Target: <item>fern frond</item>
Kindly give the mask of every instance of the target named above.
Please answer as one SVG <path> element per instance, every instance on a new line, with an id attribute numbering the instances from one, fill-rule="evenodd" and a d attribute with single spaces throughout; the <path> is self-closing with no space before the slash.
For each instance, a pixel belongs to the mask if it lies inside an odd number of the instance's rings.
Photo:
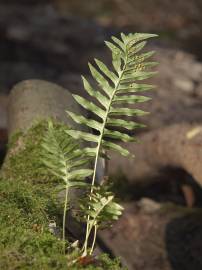
<path id="1" fill-rule="evenodd" d="M 65 191 L 64 209 L 63 216 L 63 231 L 64 251 L 65 253 L 65 237 L 66 219 L 66 215 L 68 203 L 69 198 L 68 197 L 70 188 L 75 188 L 84 187 L 88 186 L 84 179 L 89 176 L 92 175 L 93 171 L 89 169 L 81 168 L 81 166 L 85 165 L 89 161 L 87 157 L 84 156 L 84 151 L 80 150 L 78 145 L 70 136 L 66 136 L 65 130 L 62 128 L 54 128 L 53 122 L 49 121 L 48 125 L 48 129 L 43 141 L 42 145 L 43 149 L 43 156 L 42 161 L 52 174 L 62 181 L 62 186 Z M 61 184 L 60 187 L 61 190 Z"/>
<path id="2" fill-rule="evenodd" d="M 81 210 L 83 210 L 81 214 L 82 215 L 89 215 L 92 226 L 92 227 L 96 224 L 98 227 L 107 225 L 105 223 L 110 224 L 113 220 L 117 220 L 122 213 L 123 209 L 123 207 L 114 201 L 114 195 L 112 192 L 108 191 L 106 186 L 96 186 L 98 187 L 94 187 L 94 191 L 90 199 L 88 197 L 84 200 L 81 201 Z M 82 218 L 85 220 L 86 218 L 87 217 Z"/>
<path id="3" fill-rule="evenodd" d="M 98 67 L 96 69 L 91 63 L 89 66 L 92 76 L 97 83 L 97 87 L 92 87 L 86 78 L 82 77 L 84 87 L 88 94 L 96 99 L 100 105 L 91 102 L 84 98 L 74 94 L 74 99 L 83 107 L 90 112 L 98 116 L 100 120 L 89 120 L 81 116 L 75 114 L 71 112 L 67 112 L 75 122 L 95 129 L 99 133 L 96 135 L 89 134 L 76 130 L 68 130 L 67 133 L 71 136 L 77 139 L 82 139 L 96 143 L 96 148 L 95 159 L 98 159 L 99 153 L 107 149 L 115 150 L 124 155 L 130 154 L 129 152 L 114 146 L 114 140 L 129 141 L 135 140 L 128 135 L 127 136 L 127 131 L 123 132 L 119 132 L 120 128 L 124 128 L 127 130 L 132 130 L 143 126 L 143 125 L 120 119 L 118 121 L 117 116 L 122 117 L 142 116 L 148 113 L 138 109 L 129 108 L 129 104 L 136 104 L 148 101 L 151 99 L 147 96 L 139 95 L 139 92 L 151 90 L 155 86 L 146 84 L 138 83 L 138 82 L 149 78 L 155 75 L 157 73 L 146 70 L 158 64 L 155 62 L 148 62 L 144 61 L 152 56 L 154 52 L 149 52 L 139 53 L 144 47 L 148 38 L 154 37 L 157 35 L 136 33 L 127 35 L 121 34 L 121 39 L 112 36 L 112 42 L 105 42 L 112 52 L 114 71 L 110 70 L 104 63 L 97 59 L 94 60 Z M 113 127 L 113 131 L 109 130 Z"/>
<path id="4" fill-rule="evenodd" d="M 76 139 L 81 139 L 93 143 L 91 154 L 95 158 L 92 182 L 90 191 L 88 208 L 86 209 L 87 217 L 86 237 L 83 248 L 84 254 L 86 256 L 89 236 L 92 229 L 94 226 L 94 240 L 95 240 L 100 214 L 102 219 L 106 216 L 110 219 L 109 210 L 104 217 L 101 214 L 104 209 L 110 209 L 111 213 L 115 215 L 116 211 L 112 206 L 107 208 L 113 200 L 113 196 L 106 193 L 99 197 L 94 188 L 98 161 L 99 157 L 104 156 L 105 150 L 111 150 L 116 151 L 125 156 L 130 154 L 128 150 L 117 144 L 118 141 L 130 142 L 136 139 L 128 134 L 128 130 L 132 130 L 143 126 L 121 118 L 128 117 L 141 116 L 148 113 L 137 108 L 132 108 L 128 105 L 149 101 L 150 97 L 139 95 L 144 91 L 148 91 L 154 86 L 141 83 L 141 81 L 150 78 L 157 73 L 147 70 L 156 65 L 156 62 L 149 62 L 148 60 L 155 52 L 149 52 L 139 53 L 144 48 L 147 39 L 156 36 L 152 34 L 144 34 L 138 33 L 126 35 L 122 33 L 120 39 L 112 36 L 112 42 L 106 42 L 106 44 L 112 52 L 112 62 L 114 70 L 110 70 L 104 63 L 99 60 L 95 59 L 96 67 L 89 63 L 89 68 L 92 76 L 96 84 L 95 88 L 82 76 L 84 88 L 89 95 L 94 98 L 94 102 L 77 95 L 73 95 L 74 99 L 84 108 L 93 114 L 97 116 L 96 120 L 89 120 L 84 117 L 68 111 L 69 116 L 77 123 L 93 128 L 97 132 L 94 134 L 77 130 L 67 130 L 66 133 Z M 92 252 L 95 241 L 93 241 Z M 120 213 L 117 209 L 117 215 Z"/>
<path id="5" fill-rule="evenodd" d="M 122 213 L 123 209 L 123 207 L 114 201 L 114 194 L 109 191 L 108 191 L 106 186 L 100 186 L 102 185 L 93 188 L 93 193 L 91 194 L 86 198 L 81 201 L 80 209 L 81 214 L 77 217 L 81 220 L 85 220 L 88 219 L 88 220 L 87 240 L 92 231 L 93 228 L 94 230 L 94 234 L 92 246 L 90 251 L 90 255 L 93 252 L 97 231 L 100 227 L 106 227 L 106 226 L 111 224 L 113 220 L 118 220 L 118 219 Z M 85 253 L 87 251 L 84 251 L 84 255 Z"/>
<path id="6" fill-rule="evenodd" d="M 80 169 L 82 165 L 83 165 L 89 162 L 87 158 L 83 156 L 83 152 L 79 149 L 79 145 L 74 142 L 76 141 L 72 139 L 71 136 L 66 136 L 64 129 L 55 129 L 52 121 L 49 121 L 48 129 L 43 141 L 42 146 L 44 148 L 42 161 L 47 168 L 56 176 L 63 181 L 64 189 L 66 186 L 71 187 L 75 186 L 80 185 L 79 181 L 91 175 L 93 171 L 88 169 Z M 74 185 L 70 182 L 73 180 L 74 181 Z"/>

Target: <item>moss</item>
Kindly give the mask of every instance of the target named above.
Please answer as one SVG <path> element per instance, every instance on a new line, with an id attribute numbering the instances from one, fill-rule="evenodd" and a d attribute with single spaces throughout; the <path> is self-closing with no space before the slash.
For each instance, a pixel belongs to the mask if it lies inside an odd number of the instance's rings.
<path id="1" fill-rule="evenodd" d="M 13 134 L 9 140 L 8 147 L 9 148 L 10 148 L 17 143 L 18 139 L 22 136 L 23 136 L 23 132 L 19 130 L 17 131 Z"/>
<path id="2" fill-rule="evenodd" d="M 2 172 L 4 178 L 15 178 L 19 179 L 28 180 L 34 184 L 47 183 L 54 182 L 54 179 L 50 173 L 49 175 L 42 165 L 40 160 L 40 156 L 42 151 L 41 143 L 43 139 L 44 134 L 46 131 L 47 123 L 45 120 L 39 122 L 29 129 L 27 132 L 23 133 L 20 131 L 17 132 L 10 138 L 8 146 L 9 146 L 7 159 L 3 167 Z M 60 124 L 57 124 L 58 127 L 64 127 Z"/>
<path id="3" fill-rule="evenodd" d="M 60 269 L 51 267 L 57 262 L 55 255 L 57 253 L 58 260 L 65 265 L 65 260 L 62 255 L 62 242 L 50 233 L 48 229 L 49 220 L 53 217 L 53 209 L 58 212 L 57 204 L 52 196 L 47 195 L 45 191 L 39 191 L 38 187 L 32 186 L 29 182 L 17 181 L 10 179 L 1 179 L 0 184 L 0 213 L 1 211 L 0 220 L 0 269 L 33 269 L 37 268 L 42 269 Z M 52 210 L 48 207 L 52 205 Z"/>
<path id="4" fill-rule="evenodd" d="M 41 144 L 43 136 L 47 126 L 47 121 L 42 121 L 36 124 L 25 133 L 19 132 L 13 135 L 9 143 L 9 153 L 3 168 L 0 180 L 0 270 L 34 269 L 58 269 L 62 270 L 71 269 L 75 270 L 84 269 L 83 265 L 76 265 L 68 268 L 68 262 L 71 256 L 63 255 L 63 245 L 62 241 L 52 234 L 49 230 L 50 219 L 56 222 L 60 234 L 62 207 L 57 199 L 56 186 L 58 183 L 57 179 L 47 172 L 41 163 L 40 158 L 42 151 Z M 86 270 L 94 269 L 92 270 L 108 269 L 115 270 L 122 269 L 118 261 L 109 259 L 107 255 L 102 255 L 99 259 L 99 265 L 92 264 L 85 267 Z M 57 124 L 58 128 L 64 128 L 62 124 Z"/>

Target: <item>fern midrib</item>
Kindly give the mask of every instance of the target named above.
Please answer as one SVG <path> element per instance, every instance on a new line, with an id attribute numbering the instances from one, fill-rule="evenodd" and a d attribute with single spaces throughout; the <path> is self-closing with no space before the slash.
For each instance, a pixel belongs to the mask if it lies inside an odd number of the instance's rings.
<path id="1" fill-rule="evenodd" d="M 125 53 L 126 55 L 126 59 L 121 73 L 119 76 L 118 80 L 111 97 L 110 100 L 109 105 L 106 111 L 105 118 L 103 122 L 102 128 L 100 134 L 100 136 L 97 148 L 95 160 L 94 166 L 93 175 L 90 192 L 90 196 L 89 197 L 91 201 L 91 194 L 93 193 L 93 189 L 95 182 L 96 173 L 97 167 L 98 159 L 100 152 L 101 145 L 104 133 L 104 131 L 111 106 L 114 96 L 120 84 L 121 80 L 126 68 L 128 59 L 127 48 L 127 43 L 126 45 L 126 49 Z M 86 238 L 84 243 L 83 250 L 84 250 L 83 255 L 86 255 L 89 233 L 90 228 L 89 227 L 89 221 L 90 217 L 88 214 L 87 221 L 86 234 Z"/>
<path id="2" fill-rule="evenodd" d="M 64 205 L 63 220 L 63 240 L 65 244 L 66 233 L 65 235 L 66 221 L 67 208 L 68 198 L 69 191 L 68 180 L 68 176 L 67 161 L 65 159 L 65 155 L 63 154 L 65 169 L 66 186 L 65 189 L 66 189 L 65 192 L 65 200 Z M 65 252 L 65 247 L 64 250 Z"/>
<path id="3" fill-rule="evenodd" d="M 65 157 L 64 151 L 63 150 L 60 144 L 57 140 L 53 133 L 52 135 L 55 142 L 55 144 L 57 147 L 61 157 L 62 163 L 65 169 L 65 175 L 62 177 L 61 177 L 63 181 L 64 181 L 66 185 L 65 186 L 65 196 L 64 205 L 63 216 L 62 233 L 62 237 L 64 244 L 64 255 L 65 253 L 65 243 L 66 233 L 65 235 L 66 221 L 67 205 L 68 201 L 69 187 L 68 183 L 69 183 L 68 177 L 69 179 L 69 171 L 67 161 Z"/>
<path id="4" fill-rule="evenodd" d="M 97 148 L 96 156 L 95 160 L 94 169 L 93 177 L 91 185 L 91 192 L 92 194 L 94 184 L 95 182 L 96 173 L 98 160 L 100 152 L 101 145 L 104 134 L 104 130 L 106 125 L 107 120 L 111 106 L 113 100 L 116 92 L 117 91 L 120 84 L 121 80 L 126 68 L 128 60 L 127 45 L 126 43 L 126 50 L 125 52 L 126 56 L 126 60 L 124 64 L 124 66 L 120 75 L 119 76 L 118 80 L 111 97 L 110 100 L 109 105 L 106 111 L 105 118 L 103 122 L 102 128 L 100 133 L 100 137 Z"/>
<path id="5" fill-rule="evenodd" d="M 93 221 L 90 227 L 90 224 L 87 230 L 88 236 L 89 236 L 91 232 L 93 227 L 95 228 L 93 243 L 90 253 L 91 254 L 93 250 L 93 245 L 94 247 L 97 232 L 97 228 L 95 227 L 98 227 L 98 224 L 96 224 L 96 220 L 99 215 L 106 206 L 112 201 L 113 197 L 109 198 L 111 199 L 107 198 L 109 199 L 100 207 L 99 211 L 97 211 L 95 217 L 94 215 Z M 88 221 L 90 219 L 89 215 L 88 217 Z"/>
<path id="6" fill-rule="evenodd" d="M 69 172 L 67 163 L 64 152 L 63 152 L 62 148 L 61 148 L 59 143 L 58 143 L 56 139 L 56 145 L 57 143 L 60 152 L 62 156 L 63 162 L 65 169 L 65 175 L 63 179 L 66 183 L 65 190 L 65 200 L 64 204 L 63 219 L 63 230 L 62 235 L 63 233 L 64 249 L 64 254 L 65 252 L 65 244 L 66 232 L 65 234 L 66 222 L 67 206 L 68 200 L 69 188 L 68 181 L 69 183 L 68 177 L 69 179 Z"/>

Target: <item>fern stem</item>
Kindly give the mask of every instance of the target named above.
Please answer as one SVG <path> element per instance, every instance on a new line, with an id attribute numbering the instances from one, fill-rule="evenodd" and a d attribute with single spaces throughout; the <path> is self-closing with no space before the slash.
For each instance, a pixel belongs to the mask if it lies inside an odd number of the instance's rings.
<path id="1" fill-rule="evenodd" d="M 91 196 L 93 192 L 93 188 L 95 184 L 95 181 L 97 169 L 97 165 L 101 147 L 102 140 L 104 135 L 104 131 L 109 113 L 112 102 L 116 92 L 119 86 L 123 75 L 125 71 L 127 65 L 128 59 L 127 50 L 125 53 L 126 57 L 124 65 L 122 70 L 117 81 L 117 83 L 115 86 L 114 90 L 110 99 L 109 105 L 106 111 L 105 118 L 103 122 L 102 128 L 100 134 L 100 138 L 98 143 L 94 166 L 93 176 L 91 184 L 90 195 L 90 199 L 91 201 Z M 89 230 L 89 218 L 90 220 L 89 214 L 87 218 L 86 234 L 86 238 L 84 244 L 84 251 L 88 252 L 87 251 L 88 241 L 90 235 Z M 127 49 L 127 44 L 126 46 L 126 51 Z"/>
<path id="2" fill-rule="evenodd" d="M 82 257 L 85 257 L 87 254 L 88 238 L 89 236 L 89 215 L 88 218 L 86 226 L 86 230 L 85 239 L 82 250 L 83 250 Z"/>
<path id="3" fill-rule="evenodd" d="M 95 183 L 95 179 L 97 170 L 97 165 L 100 152 L 102 140 L 104 135 L 104 131 L 107 121 L 109 113 L 113 99 L 118 88 L 126 67 L 128 59 L 127 54 L 126 55 L 126 60 L 124 64 L 124 66 L 120 75 L 119 76 L 118 80 L 111 97 L 110 100 L 109 105 L 106 111 L 105 118 L 103 122 L 102 129 L 101 128 L 99 143 L 98 143 L 96 155 L 94 167 L 94 172 L 92 181 L 91 185 L 91 189 L 90 193 L 91 195 L 93 191 L 93 187 Z"/>
<path id="4" fill-rule="evenodd" d="M 94 234 L 93 241 L 90 252 L 88 253 L 91 255 L 92 255 L 94 248 L 96 240 L 97 234 L 97 225 L 95 225 L 94 228 Z"/>
<path id="5" fill-rule="evenodd" d="M 82 249 L 83 250 L 82 257 L 85 257 L 87 254 L 88 244 L 88 240 L 92 230 L 93 226 L 93 224 L 90 225 L 89 223 L 89 219 L 87 222 L 86 231 L 85 241 Z"/>
<path id="6" fill-rule="evenodd" d="M 91 196 L 93 192 L 93 189 L 95 182 L 96 173 L 98 160 L 100 149 L 101 143 L 101 139 L 98 144 L 95 160 L 93 173 L 93 177 L 92 179 L 90 193 L 89 199 L 91 202 Z M 91 231 L 89 222 L 90 218 L 89 214 L 87 217 L 86 231 L 85 242 L 84 240 L 83 250 L 84 250 L 83 254 L 85 257 L 87 253 L 88 241 L 90 234 Z"/>
<path id="7" fill-rule="evenodd" d="M 65 233 L 66 223 L 66 216 L 67 210 L 68 198 L 68 194 L 69 190 L 68 186 L 66 186 L 65 197 L 64 207 L 63 218 L 63 239 L 62 237 L 64 244 L 64 254 L 65 252 L 65 241 L 66 237 Z"/>

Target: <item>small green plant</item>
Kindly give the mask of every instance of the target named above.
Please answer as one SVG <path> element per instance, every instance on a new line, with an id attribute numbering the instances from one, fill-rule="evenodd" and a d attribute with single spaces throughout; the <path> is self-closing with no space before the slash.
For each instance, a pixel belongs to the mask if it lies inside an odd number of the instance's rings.
<path id="1" fill-rule="evenodd" d="M 89 222 L 87 223 L 88 227 L 88 231 L 86 231 L 86 238 L 83 249 L 85 256 L 87 253 L 87 246 L 85 246 L 90 235 L 93 229 L 94 233 L 92 245 L 89 251 L 90 256 L 91 255 L 93 251 L 95 243 L 97 232 L 100 227 L 106 227 L 106 225 L 110 224 L 113 220 L 117 220 L 118 218 L 122 213 L 123 208 L 118 204 L 119 203 L 114 202 L 114 196 L 112 192 L 108 191 L 108 187 L 106 186 L 101 185 L 99 186 L 95 186 L 93 192 L 90 192 L 82 202 L 81 207 L 81 216 L 84 216 L 83 220 Z"/>
<path id="2" fill-rule="evenodd" d="M 65 196 L 63 218 L 63 240 L 65 245 L 65 237 L 66 217 L 68 201 L 68 195 L 70 187 L 83 187 L 88 185 L 82 180 L 93 173 L 91 169 L 79 168 L 88 162 L 88 159 L 83 157 L 83 152 L 79 148 L 78 144 L 70 137 L 65 134 L 63 128 L 54 129 L 52 121 L 48 121 L 48 131 L 44 139 L 42 145 L 45 151 L 45 157 L 42 161 L 57 178 L 63 181 L 59 187 L 59 188 L 65 190 Z"/>
<path id="3" fill-rule="evenodd" d="M 122 33 L 120 39 L 112 36 L 112 42 L 106 42 L 107 47 L 112 51 L 112 59 L 113 71 L 108 68 L 104 63 L 99 60 L 95 59 L 96 67 L 89 63 L 89 67 L 96 86 L 92 86 L 86 78 L 82 77 L 84 88 L 93 101 L 87 99 L 77 95 L 73 95 L 76 102 L 95 116 L 95 118 L 89 119 L 83 116 L 67 111 L 68 114 L 77 124 L 84 125 L 94 130 L 94 133 L 77 130 L 68 129 L 59 136 L 57 130 L 55 131 L 53 125 L 49 122 L 49 128 L 43 146 L 47 153 L 44 162 L 50 170 L 62 180 L 65 186 L 66 192 L 64 207 L 63 224 L 63 240 L 65 240 L 65 223 L 68 200 L 68 192 L 71 187 L 86 187 L 86 197 L 82 200 L 80 208 L 81 217 L 86 221 L 86 235 L 82 250 L 82 256 L 90 255 L 93 251 L 96 239 L 97 231 L 99 228 L 108 224 L 117 219 L 121 215 L 123 208 L 115 202 L 113 193 L 108 190 L 107 184 L 96 183 L 96 175 L 99 158 L 108 158 L 106 151 L 111 150 L 116 151 L 125 156 L 130 155 L 129 151 L 118 144 L 119 141 L 128 142 L 133 142 L 137 139 L 131 134 L 133 130 L 145 126 L 136 122 L 127 119 L 127 117 L 142 116 L 148 113 L 139 109 L 130 107 L 130 105 L 141 103 L 150 100 L 150 98 L 140 94 L 153 88 L 155 86 L 137 82 L 151 77 L 157 72 L 151 72 L 146 69 L 156 66 L 157 62 L 145 61 L 154 54 L 154 51 L 139 53 L 146 44 L 145 40 L 157 36 L 153 34 L 146 34 L 138 33 L 126 35 Z M 94 162 L 93 169 L 84 169 L 81 167 L 90 160 Z M 74 142 L 77 140 L 86 141 L 88 145 L 82 149 Z M 85 181 L 85 177 L 92 175 L 91 183 L 88 186 Z M 93 242 L 89 249 L 89 238 L 93 233 Z"/>
<path id="4" fill-rule="evenodd" d="M 68 270 L 96 270 L 107 269 L 112 270 L 125 269 L 121 265 L 119 260 L 113 260 L 104 254 L 95 258 L 91 256 L 86 258 L 79 258 L 80 254 L 79 250 L 74 248 L 72 253 L 68 248 L 68 254 L 63 254 L 64 242 L 59 238 L 60 234 L 59 228 L 62 224 L 61 213 L 62 215 L 62 201 L 58 201 L 58 186 L 61 180 L 50 172 L 41 162 L 39 158 L 39 153 L 43 152 L 41 145 L 47 130 L 47 120 L 41 120 L 34 123 L 28 130 L 15 133 L 11 138 L 9 142 L 10 155 L 4 167 L 1 171 L 0 182 L 0 270 L 29 269 L 36 270 L 41 269 Z M 54 129 L 62 135 L 66 135 L 61 131 L 68 128 L 63 124 L 54 122 Z M 19 142 L 21 142 L 21 146 L 19 150 Z M 18 148 L 18 152 L 12 150 Z M 76 259 L 77 263 L 72 264 Z"/>

